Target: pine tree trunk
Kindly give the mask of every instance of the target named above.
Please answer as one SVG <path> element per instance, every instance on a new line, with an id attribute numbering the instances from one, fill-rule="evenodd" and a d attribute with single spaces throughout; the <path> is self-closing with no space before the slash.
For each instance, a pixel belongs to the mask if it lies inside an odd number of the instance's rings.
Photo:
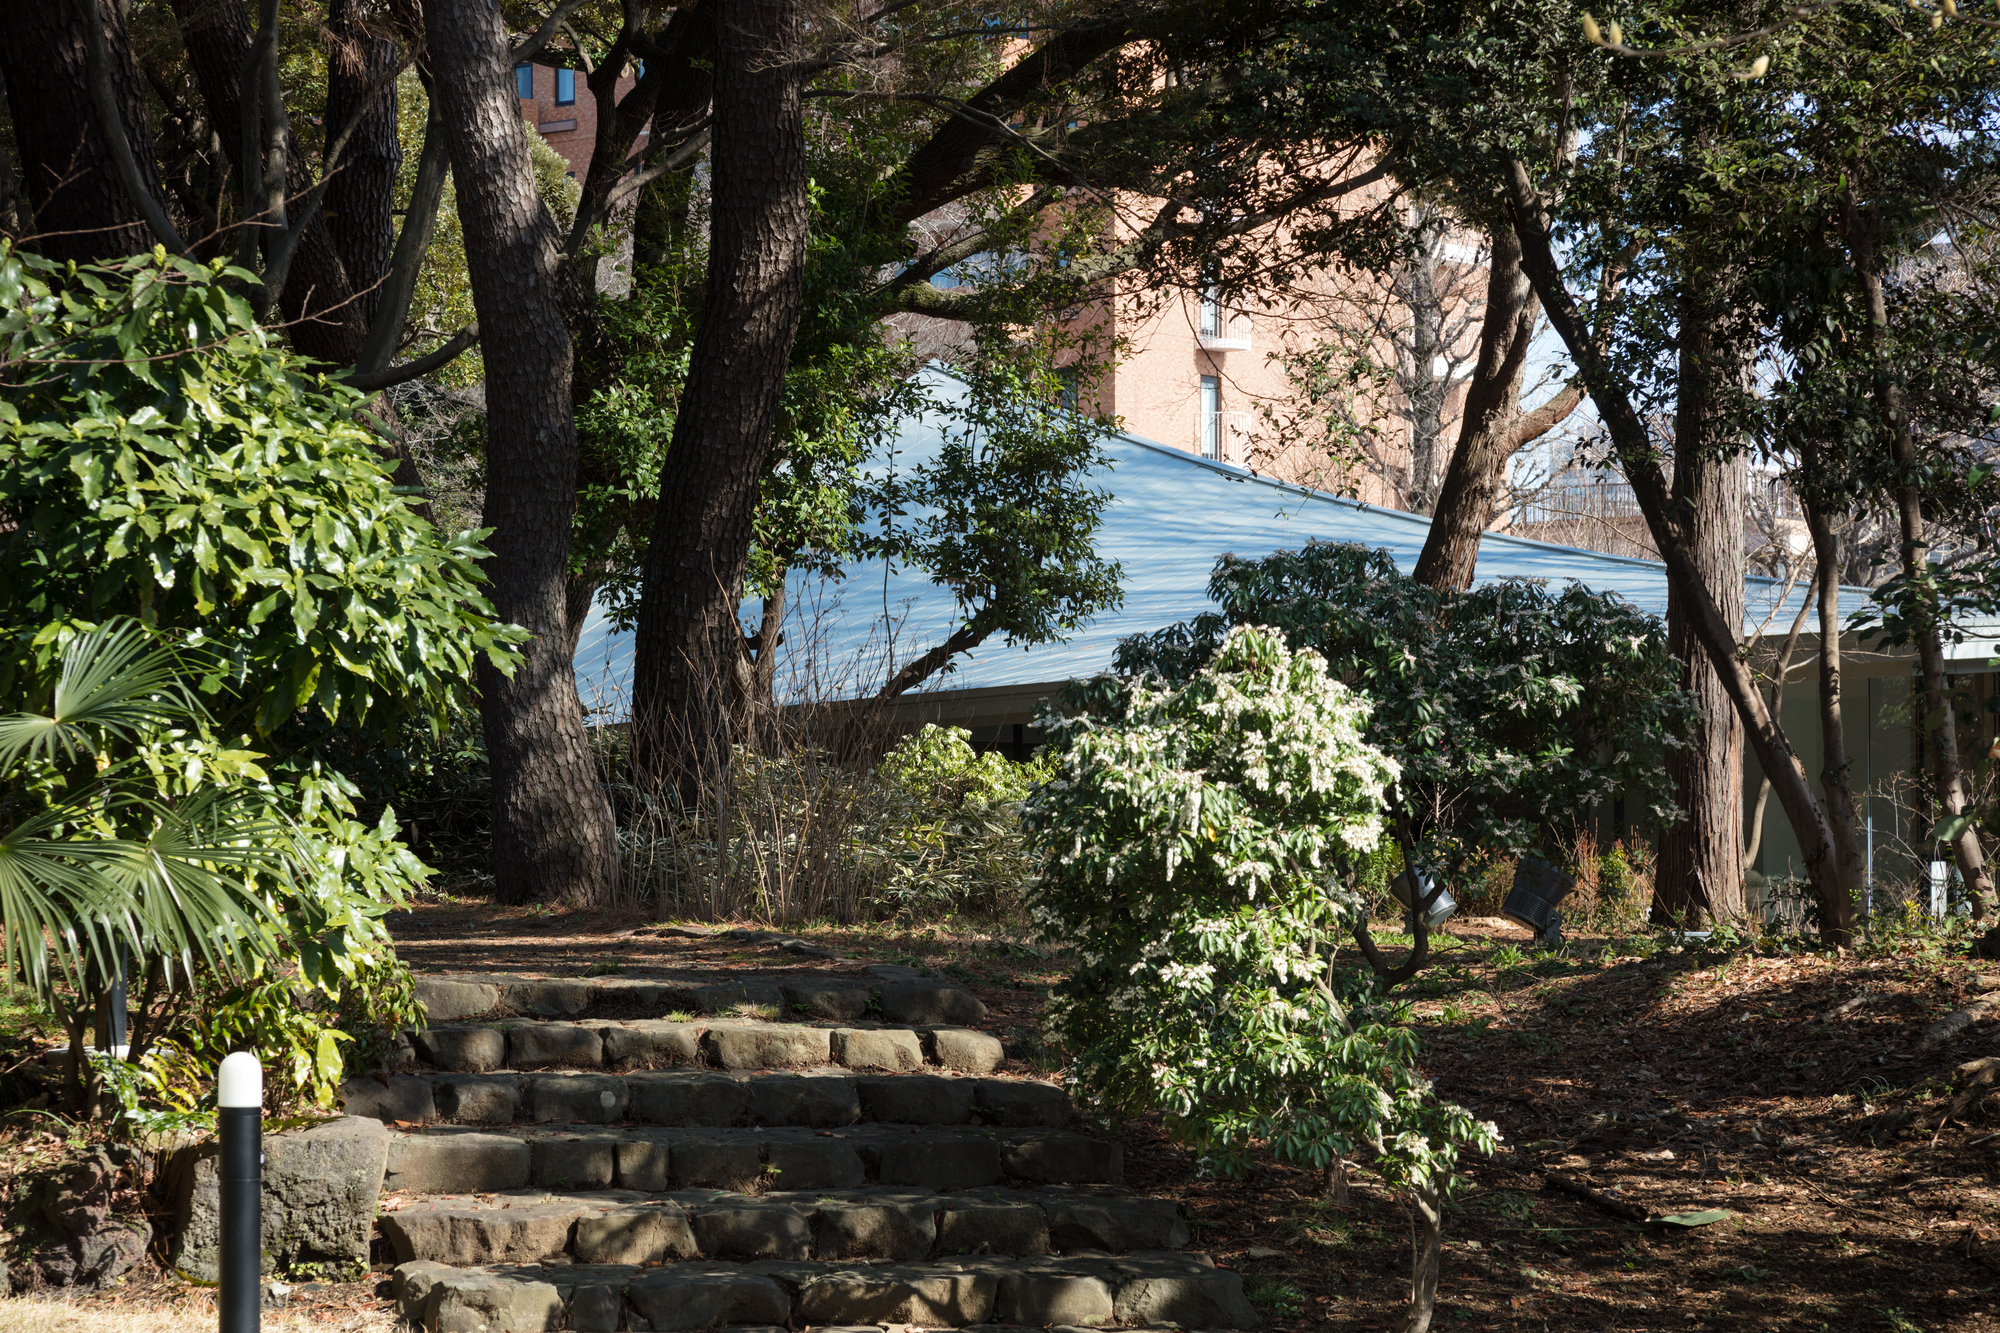
<path id="1" fill-rule="evenodd" d="M 359 122 L 340 159 L 323 201 L 333 243 L 351 286 L 358 289 L 354 307 L 364 328 L 373 319 L 379 299 L 378 282 L 388 269 L 395 242 L 394 199 L 402 157 L 397 124 L 398 96 L 394 84 L 371 99 L 368 95 L 375 82 L 397 65 L 397 43 L 369 32 L 365 0 L 332 0 L 327 13 L 331 41 L 325 123 L 328 136 L 335 135 L 359 114 Z"/>
<path id="2" fill-rule="evenodd" d="M 323 212 L 306 225 L 278 300 L 292 345 L 302 353 L 333 366 L 348 366 L 358 360 L 367 334 L 367 322 L 353 298 L 355 292 Z M 232 166 L 243 161 L 244 64 L 256 32 L 240 0 L 171 0 L 209 119 Z M 297 199 L 312 186 L 312 176 L 294 138 L 287 132 L 285 193 L 288 199 Z M 241 175 L 231 172 L 232 188 L 241 189 Z M 378 274 L 359 280 L 360 286 L 373 283 Z"/>
<path id="3" fill-rule="evenodd" d="M 1684 663 L 1683 684 L 1697 699 L 1700 720 L 1688 746 L 1668 751 L 1666 767 L 1684 818 L 1661 832 L 1655 910 L 1680 921 L 1733 921 L 1742 918 L 1742 804 L 1743 728 L 1727 686 L 1701 641 L 1685 589 L 1670 581 L 1667 619 L 1670 650 Z M 1682 306 L 1672 501 L 1686 523 L 1688 553 L 1711 602 L 1730 625 L 1742 624 L 1746 463 L 1740 452 L 1727 452 L 1724 395 L 1741 379 L 1742 359 L 1717 328 L 1718 312 L 1691 293 Z"/>
<path id="4" fill-rule="evenodd" d="M 0 68 L 3 72 L 33 248 L 53 260 L 85 263 L 150 251 L 155 239 L 118 175 L 86 90 L 84 29 L 72 0 L 21 0 L 0 17 Z M 111 77 L 128 141 L 142 176 L 157 195 L 158 170 L 142 84 L 133 62 L 126 26 L 113 0 L 99 0 Z"/>
<path id="5" fill-rule="evenodd" d="M 690 803 L 725 772 L 736 729 L 742 632 L 737 619 L 759 481 L 771 459 L 785 372 L 803 308 L 803 276 L 808 223 L 797 0 L 746 0 L 721 8 L 716 41 L 713 110 L 711 244 L 704 302 L 651 534 L 635 643 L 634 766 L 647 781 L 674 788 Z"/>
<path id="6" fill-rule="evenodd" d="M 453 167 L 468 270 L 486 360 L 488 430 L 485 523 L 495 529 L 488 568 L 497 612 L 533 633 L 524 662 L 510 679 L 482 664 L 479 678 L 482 718 L 493 781 L 495 876 L 502 901 L 609 902 L 618 882 L 617 830 L 588 744 L 570 656 L 564 584 L 578 460 L 570 397 L 571 343 L 564 319 L 555 228 L 535 189 L 525 129 L 512 94 L 508 39 L 498 11 L 486 0 L 424 0 L 427 35 Z"/>

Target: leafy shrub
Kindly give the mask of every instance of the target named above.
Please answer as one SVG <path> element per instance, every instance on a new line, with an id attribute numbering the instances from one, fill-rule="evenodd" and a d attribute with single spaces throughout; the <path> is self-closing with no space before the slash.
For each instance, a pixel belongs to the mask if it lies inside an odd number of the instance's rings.
<path id="1" fill-rule="evenodd" d="M 1398 777 L 1398 763 L 1364 740 L 1371 705 L 1330 676 L 1317 654 L 1289 651 L 1275 630 L 1234 628 L 1180 687 L 1133 684 L 1122 719 L 1044 717 L 1062 751 L 1052 778 L 1032 794 L 1024 817 L 1044 872 L 1031 897 L 1031 919 L 1045 937 L 1074 947 L 1082 962 L 1052 993 L 1044 1024 L 1073 1057 L 1073 1076 L 1110 1108 L 1161 1113 L 1170 1132 L 1223 1170 L 1241 1169 L 1259 1141 L 1281 1158 L 1320 1168 L 1368 1147 L 1386 1178 L 1428 1192 L 1444 1187 L 1460 1144 L 1491 1149 L 1495 1130 L 1434 1097 L 1415 1067 L 1415 1038 L 1398 1009 L 1376 997 L 1365 974 L 1332 965 L 1336 946 L 1364 911 L 1356 878 L 1384 837 L 1384 789 Z"/>
<path id="2" fill-rule="evenodd" d="M 462 697 L 479 655 L 510 671 L 522 631 L 495 623 L 481 590 L 477 533 L 443 538 L 397 494 L 379 444 L 353 411 L 361 400 L 272 342 L 231 287 L 251 275 L 161 253 L 88 268 L 58 267 L 0 244 L 0 627 L 0 705 L 13 708 L 0 749 L 0 899 L 6 970 L 56 1010 L 72 1040 L 67 1095 L 77 1111 L 94 1105 L 93 1072 L 81 1054 L 103 997 L 121 975 L 135 987 L 128 1067 L 95 1070 L 131 1109 L 146 1099 L 186 1112 L 210 1088 L 213 1062 L 230 1047 L 254 1043 L 268 1062 L 273 1106 L 327 1106 L 349 1061 L 374 1061 L 418 1010 L 381 920 L 430 873 L 400 842 L 392 812 L 362 820 L 355 785 L 326 762 L 328 735 L 412 722 L 438 728 Z"/>
<path id="3" fill-rule="evenodd" d="M 878 835 L 889 854 L 891 871 L 880 896 L 905 916 L 968 913 L 994 919 L 1016 914 L 1038 867 L 1019 826 L 1021 805 L 1035 785 L 1050 775 L 1052 760 L 1045 757 L 1018 764 L 995 752 L 977 755 L 966 730 L 928 724 L 893 747 L 878 764 L 877 774 L 900 799 L 891 799 Z"/>
<path id="4" fill-rule="evenodd" d="M 1183 681 L 1217 652 L 1231 625 L 1270 625 L 1294 649 L 1312 648 L 1326 660 L 1331 675 L 1376 700 L 1366 737 L 1402 766 L 1397 793 L 1426 860 L 1460 874 L 1481 854 L 1535 852 L 1560 857 L 1574 830 L 1601 802 L 1622 794 L 1660 824 L 1678 818 L 1663 760 L 1668 749 L 1686 742 L 1696 713 L 1658 620 L 1616 598 L 1572 586 L 1557 593 L 1534 581 L 1505 581 L 1461 593 L 1434 590 L 1401 573 L 1386 552 L 1350 544 L 1317 542 L 1255 561 L 1223 556 L 1208 587 L 1221 610 L 1120 644 L 1117 671 Z"/>

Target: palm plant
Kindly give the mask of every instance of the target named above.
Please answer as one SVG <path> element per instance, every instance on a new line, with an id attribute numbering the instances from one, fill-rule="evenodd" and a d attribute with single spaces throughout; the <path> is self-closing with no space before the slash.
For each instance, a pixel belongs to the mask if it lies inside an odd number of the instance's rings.
<path id="1" fill-rule="evenodd" d="M 204 781 L 203 710 L 186 684 L 192 665 L 137 621 L 117 619 L 76 631 L 49 670 L 23 672 L 14 683 L 23 709 L 0 719 L 0 966 L 55 1014 L 71 1038 L 64 1082 L 72 1109 L 86 1112 L 94 1101 L 84 1043 L 110 995 L 134 964 L 157 981 L 190 980 L 198 966 L 229 972 L 276 949 L 274 907 L 259 886 L 260 872 L 280 864 L 284 832 L 241 785 Z"/>

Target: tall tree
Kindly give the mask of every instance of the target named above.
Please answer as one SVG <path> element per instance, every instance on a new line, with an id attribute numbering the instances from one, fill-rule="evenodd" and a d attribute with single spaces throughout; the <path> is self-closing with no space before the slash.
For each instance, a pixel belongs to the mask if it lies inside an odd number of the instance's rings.
<path id="1" fill-rule="evenodd" d="M 744 663 L 737 614 L 751 543 L 754 500 L 773 451 L 780 398 L 803 307 L 808 211 L 802 92 L 803 68 L 799 0 L 746 0 L 718 7 L 714 70 L 709 264 L 700 317 L 652 530 L 634 651 L 634 756 L 642 771 L 674 783 L 689 800 L 728 763 Z"/>
<path id="2" fill-rule="evenodd" d="M 571 408 L 572 349 L 561 288 L 567 280 L 556 227 L 536 190 L 526 133 L 513 92 L 508 34 L 491 0 L 424 0 L 425 29 L 453 170 L 470 279 L 488 365 L 486 523 L 494 529 L 488 570 L 498 616 L 530 631 L 524 662 L 510 678 L 483 664 L 479 676 L 482 718 L 494 785 L 494 865 L 498 895 L 508 901 L 608 901 L 618 879 L 618 854 L 613 816 L 588 745 L 570 657 L 565 592 L 569 530 L 575 502 L 577 452 Z"/>

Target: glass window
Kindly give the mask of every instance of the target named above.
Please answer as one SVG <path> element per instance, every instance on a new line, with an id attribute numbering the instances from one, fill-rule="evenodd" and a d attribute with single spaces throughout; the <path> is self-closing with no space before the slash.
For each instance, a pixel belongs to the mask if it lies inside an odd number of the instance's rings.
<path id="1" fill-rule="evenodd" d="M 1199 310 L 1198 333 L 1202 338 L 1221 339 L 1223 322 L 1219 294 L 1212 284 L 1203 289 Z"/>
<path id="2" fill-rule="evenodd" d="M 1200 404 L 1198 422 L 1198 446 L 1202 457 L 1220 460 L 1222 451 L 1219 390 L 1219 379 L 1214 376 L 1201 376 L 1200 381 Z"/>
<path id="3" fill-rule="evenodd" d="M 535 96 L 534 79 L 534 69 L 532 63 L 523 63 L 515 66 L 516 89 L 518 98 L 531 99 Z"/>
<path id="4" fill-rule="evenodd" d="M 555 102 L 559 105 L 567 105 L 575 103 L 575 71 L 568 69 L 556 69 Z"/>
<path id="5" fill-rule="evenodd" d="M 1078 410 L 1080 373 L 1078 367 L 1072 366 L 1057 369 L 1056 376 L 1058 383 L 1057 401 L 1060 407 L 1069 411 Z"/>

